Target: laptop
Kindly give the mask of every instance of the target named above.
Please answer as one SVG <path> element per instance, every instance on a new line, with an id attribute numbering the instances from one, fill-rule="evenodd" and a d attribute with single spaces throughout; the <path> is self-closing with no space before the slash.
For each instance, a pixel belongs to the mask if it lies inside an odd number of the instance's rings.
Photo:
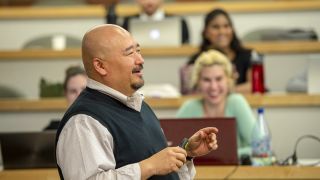
<path id="1" fill-rule="evenodd" d="M 218 149 L 213 151 L 208 154 L 204 156 L 194 158 L 195 165 L 238 165 L 239 163 L 237 153 L 237 140 L 236 123 L 235 118 L 184 118 L 182 119 L 161 119 L 160 123 L 168 142 L 168 146 L 178 146 L 181 142 L 184 137 L 188 138 L 192 136 L 196 132 L 200 129 L 207 127 L 216 127 L 220 130 L 217 135 L 218 143 Z"/>
<path id="2" fill-rule="evenodd" d="M 56 131 L 45 131 L 43 132 L 24 132 L 4 133 L 0 133 L 0 143 L 1 147 L 3 168 L 6 169 L 17 169 L 40 168 L 56 168 L 55 149 L 55 139 Z"/>
<path id="3" fill-rule="evenodd" d="M 178 17 L 166 17 L 165 19 L 157 21 L 153 20 L 142 20 L 138 18 L 131 19 L 129 23 L 130 31 L 132 35 L 139 44 L 143 47 L 180 47 L 181 45 L 181 19 Z"/>

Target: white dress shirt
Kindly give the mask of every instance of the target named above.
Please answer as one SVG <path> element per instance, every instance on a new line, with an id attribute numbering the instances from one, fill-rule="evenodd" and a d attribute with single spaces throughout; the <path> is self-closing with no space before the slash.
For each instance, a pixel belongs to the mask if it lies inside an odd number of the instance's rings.
<path id="1" fill-rule="evenodd" d="M 92 117 L 84 114 L 78 114 L 71 117 L 62 130 L 56 148 L 57 162 L 63 173 L 64 179 L 69 180 L 93 179 L 98 180 L 106 179 L 111 180 L 119 179 L 124 180 L 141 180 L 141 172 L 139 162 L 127 165 L 117 169 L 115 169 L 116 165 L 116 161 L 113 152 L 114 149 L 113 138 L 108 129 Z M 119 92 L 91 79 L 88 79 L 88 87 L 99 91 L 117 99 L 129 107 L 140 112 L 143 99 L 142 95 L 135 93 L 132 97 L 128 97 Z M 195 169 L 192 161 L 188 161 L 185 165 L 182 166 L 178 172 L 179 178 L 183 180 L 193 179 L 195 175 Z"/>
<path id="2" fill-rule="evenodd" d="M 165 18 L 165 14 L 164 10 L 160 9 L 156 9 L 158 10 L 150 16 L 145 13 L 144 12 L 140 13 L 139 17 L 140 19 L 145 21 L 150 20 L 159 21 L 164 19 Z"/>

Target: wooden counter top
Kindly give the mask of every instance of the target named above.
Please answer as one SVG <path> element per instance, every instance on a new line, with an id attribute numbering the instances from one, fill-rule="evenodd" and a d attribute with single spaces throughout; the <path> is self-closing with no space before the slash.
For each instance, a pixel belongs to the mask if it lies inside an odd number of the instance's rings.
<path id="1" fill-rule="evenodd" d="M 281 54 L 304 53 L 320 53 L 320 41 L 298 41 L 282 42 L 278 42 L 266 42 L 246 43 L 245 46 L 253 49 L 264 54 Z M 7 60 L 21 60 L 23 61 L 32 59 L 33 60 L 54 60 L 76 58 L 81 58 L 81 53 L 80 49 L 67 49 L 63 51 L 59 51 L 49 50 L 44 49 L 42 50 L 12 50 L 0 51 L 0 61 Z M 166 47 L 152 48 L 142 48 L 142 53 L 144 57 L 164 57 L 191 56 L 193 53 L 197 52 L 198 48 L 194 46 L 183 46 L 175 48 Z"/>
<path id="2" fill-rule="evenodd" d="M 277 179 L 292 179 L 290 180 L 299 179 L 320 179 L 320 167 L 303 167 L 285 166 L 287 167 L 275 166 L 258 167 L 244 166 L 234 167 L 226 166 L 196 166 L 197 174 L 195 179 L 204 180 L 225 179 L 226 175 L 233 174 L 227 179 L 249 180 L 266 179 L 270 180 Z M 234 171 L 234 173 L 231 172 Z"/>
<path id="3" fill-rule="evenodd" d="M 205 2 L 180 2 L 164 3 L 164 9 L 167 13 L 180 15 L 191 14 L 203 14 L 215 8 L 223 8 L 229 12 L 233 13 L 246 12 L 248 13 L 253 12 L 270 12 L 301 11 L 320 10 L 320 1 L 312 0 L 290 0 L 290 2 L 281 0 L 268 0 L 252 1 L 246 0 L 248 1 Z M 101 5 L 80 5 L 74 6 L 41 7 L 37 6 L 23 7 L 0 7 L 0 19 L 24 19 L 65 18 L 104 18 L 107 13 L 107 9 Z M 120 4 L 116 7 L 116 11 L 119 16 L 125 16 L 135 14 L 139 12 L 138 6 L 131 4 Z"/>
<path id="4" fill-rule="evenodd" d="M 320 167 L 308 167 L 288 166 L 284 167 L 276 166 L 256 167 L 246 166 L 241 166 L 237 167 L 233 166 L 197 166 L 196 169 L 197 173 L 195 179 L 198 180 L 222 180 L 227 176 L 233 171 L 235 172 L 227 179 L 248 180 L 266 179 L 270 180 L 287 179 L 293 180 L 312 179 L 320 179 Z M 32 169 L 28 170 L 10 170 L 0 171 L 0 179 L 3 180 L 59 180 L 58 170 L 54 169 Z"/>
<path id="5" fill-rule="evenodd" d="M 261 106 L 266 107 L 320 107 L 320 95 L 294 94 L 278 94 L 280 95 L 273 94 L 267 94 L 265 95 L 245 95 L 245 97 L 253 108 Z M 42 111 L 63 111 L 67 108 L 67 104 L 64 98 L 48 98 L 44 99 L 36 100 L 14 99 L 4 99 L 0 100 L 0 112 L 11 112 Z M 146 102 L 153 108 L 158 109 L 176 109 L 180 107 L 183 102 L 191 98 L 197 98 L 194 96 L 183 96 L 179 98 L 146 98 Z"/>

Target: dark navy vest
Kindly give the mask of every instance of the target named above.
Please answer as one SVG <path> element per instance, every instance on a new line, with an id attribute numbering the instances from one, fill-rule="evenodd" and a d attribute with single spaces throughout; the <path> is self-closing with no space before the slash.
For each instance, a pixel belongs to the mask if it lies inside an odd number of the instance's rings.
<path id="1" fill-rule="evenodd" d="M 85 114 L 91 116 L 108 129 L 112 136 L 114 141 L 114 155 L 116 162 L 116 169 L 126 165 L 139 162 L 149 157 L 163 149 L 167 146 L 166 140 L 160 126 L 160 124 L 157 118 L 149 106 L 143 101 L 140 113 L 128 107 L 119 101 L 98 91 L 88 88 L 86 88 L 79 96 L 67 111 L 64 116 L 57 131 L 56 144 L 62 129 L 67 122 L 73 115 L 80 114 Z M 149 179 L 156 179 L 171 180 L 180 179 L 176 173 L 171 173 L 165 176 L 153 176 Z M 63 179 L 63 176 L 60 167 L 58 167 L 60 178 Z"/>

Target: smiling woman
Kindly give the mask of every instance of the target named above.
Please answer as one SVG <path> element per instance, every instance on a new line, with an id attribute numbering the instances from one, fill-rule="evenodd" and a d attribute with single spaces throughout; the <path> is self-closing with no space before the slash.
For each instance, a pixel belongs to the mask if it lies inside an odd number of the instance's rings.
<path id="1" fill-rule="evenodd" d="M 210 49 L 214 49 L 219 51 L 226 55 L 232 64 L 234 68 L 233 73 L 233 77 L 236 81 L 236 85 L 235 90 L 242 93 L 247 93 L 251 92 L 251 58 L 252 50 L 246 49 L 243 47 L 237 35 L 230 17 L 228 13 L 221 9 L 214 9 L 206 15 L 204 22 L 204 27 L 202 33 L 202 43 L 200 47 L 200 51 L 193 55 L 187 63 L 187 67 L 192 67 L 194 63 L 197 58 L 201 53 Z M 188 90 L 188 82 L 185 82 L 186 85 L 182 84 L 182 93 L 186 94 L 192 90 Z M 189 79 L 182 77 L 184 76 L 188 76 L 188 74 L 182 74 L 181 79 Z"/>
<path id="2" fill-rule="evenodd" d="M 189 118 L 194 117 L 235 117 L 237 122 L 237 130 L 238 152 L 239 157 L 243 155 L 251 155 L 251 150 L 250 146 L 251 142 L 251 134 L 255 121 L 252 111 L 248 103 L 241 94 L 233 93 L 233 87 L 234 81 L 232 73 L 232 66 L 229 59 L 223 54 L 215 50 L 209 50 L 201 53 L 197 59 L 196 59 L 192 73 L 192 86 L 200 93 L 201 97 L 200 99 L 193 99 L 186 102 L 180 108 L 177 114 L 177 117 Z"/>

